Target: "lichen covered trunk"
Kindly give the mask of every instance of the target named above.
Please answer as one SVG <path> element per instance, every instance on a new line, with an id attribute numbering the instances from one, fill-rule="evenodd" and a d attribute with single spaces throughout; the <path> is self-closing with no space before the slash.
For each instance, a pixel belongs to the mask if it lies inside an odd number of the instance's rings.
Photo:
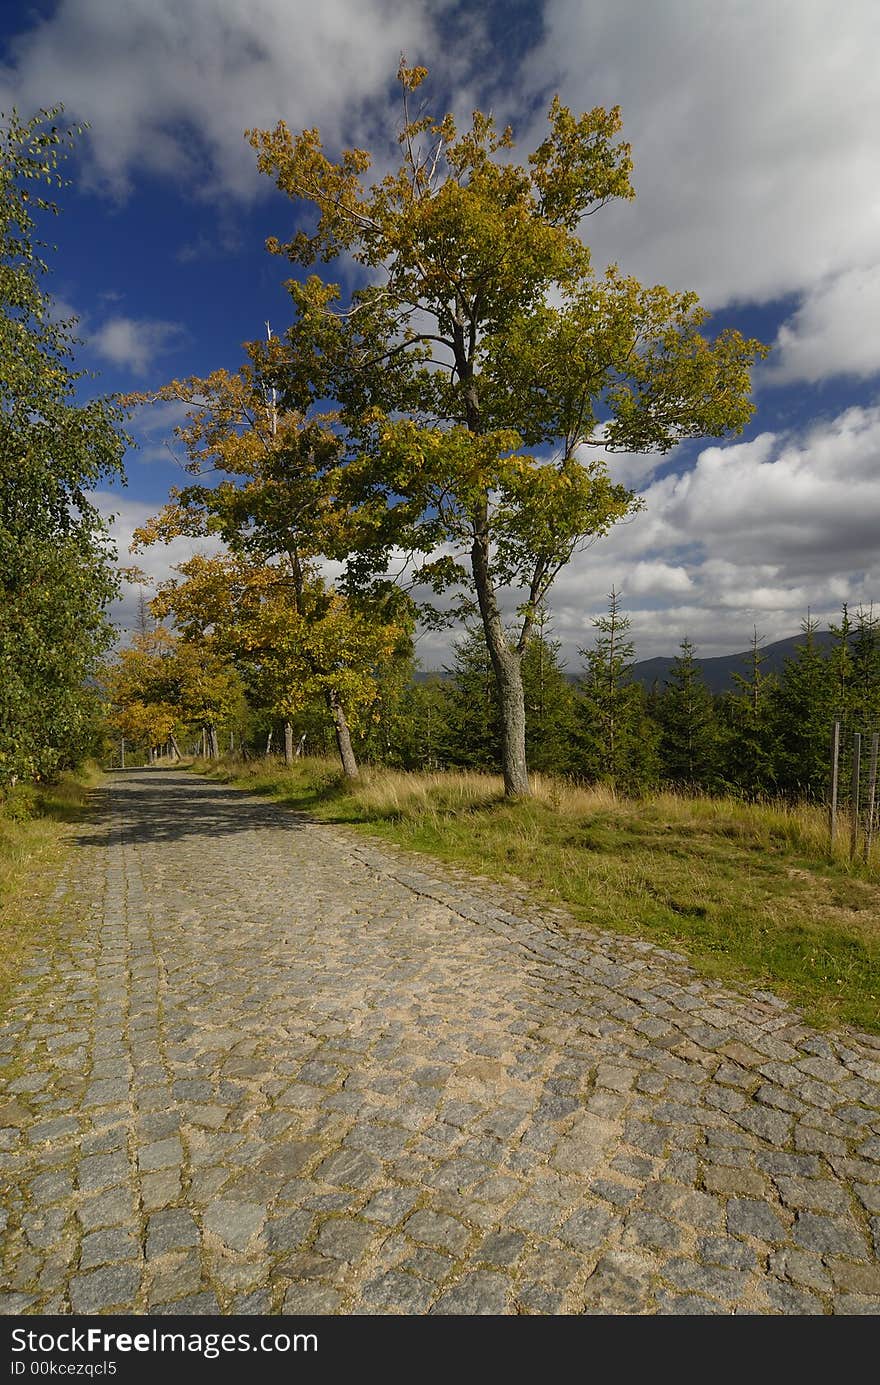
<path id="1" fill-rule="evenodd" d="M 351 735 L 346 716 L 338 695 L 334 690 L 327 694 L 327 699 L 333 720 L 337 746 L 344 774 L 347 779 L 357 779 L 360 775 L 352 744 Z"/>
<path id="2" fill-rule="evenodd" d="M 477 532 L 472 549 L 472 569 L 488 649 L 498 687 L 501 725 L 501 763 L 506 797 L 514 798 L 531 796 L 526 755 L 526 716 L 520 651 L 511 648 L 504 630 L 490 569 L 488 536 Z"/>

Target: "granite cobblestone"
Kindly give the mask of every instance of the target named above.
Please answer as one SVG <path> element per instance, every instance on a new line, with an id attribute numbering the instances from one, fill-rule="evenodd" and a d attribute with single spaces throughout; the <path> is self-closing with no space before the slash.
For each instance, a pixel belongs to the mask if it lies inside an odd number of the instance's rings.
<path id="1" fill-rule="evenodd" d="M 24 969 L 0 1027 L 0 1313 L 731 1314 L 880 1313 L 880 1039 L 859 1033 L 819 1034 L 770 993 L 736 994 L 699 978 L 676 953 L 616 934 L 590 931 L 523 896 L 180 772 L 128 771 L 103 788 L 58 891 L 60 942 Z"/>

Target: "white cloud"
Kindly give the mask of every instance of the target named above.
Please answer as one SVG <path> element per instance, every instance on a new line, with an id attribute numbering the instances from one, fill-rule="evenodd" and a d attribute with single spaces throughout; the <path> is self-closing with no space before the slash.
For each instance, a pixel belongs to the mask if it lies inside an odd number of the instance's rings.
<path id="1" fill-rule="evenodd" d="M 89 337 L 89 345 L 101 357 L 117 367 L 127 369 L 139 376 L 145 375 L 156 358 L 179 344 L 185 333 L 181 324 L 161 320 L 135 319 L 125 316 L 116 316 L 109 319 Z"/>
<path id="2" fill-rule="evenodd" d="M 94 497 L 95 505 L 109 525 L 110 535 L 116 545 L 120 567 L 138 567 L 146 579 L 146 588 L 137 583 L 123 582 L 122 598 L 111 611 L 112 620 L 125 632 L 136 628 L 139 596 L 144 591 L 148 599 L 154 595 L 159 584 L 174 576 L 174 568 L 197 553 L 213 554 L 222 550 L 222 544 L 215 538 L 197 540 L 185 537 L 177 538 L 166 544 L 155 544 L 134 554 L 130 552 L 134 531 L 141 526 L 161 508 L 161 504 L 138 501 L 107 491 L 98 491 Z"/>
<path id="3" fill-rule="evenodd" d="M 848 375 L 858 378 L 868 378 L 880 372 L 880 262 L 867 268 L 853 268 L 820 282 L 808 291 L 795 314 L 780 326 L 772 359 L 761 373 L 762 379 L 774 384 L 801 381 L 813 383 L 833 375 Z"/>
<path id="4" fill-rule="evenodd" d="M 880 406 L 848 409 L 792 435 L 763 434 L 748 442 L 704 448 L 691 470 L 659 478 L 645 489 L 646 510 L 577 558 L 562 573 L 551 595 L 555 631 L 571 661 L 577 648 L 592 642 L 591 619 L 603 612 L 611 585 L 620 590 L 640 657 L 672 653 L 685 634 L 708 656 L 747 647 L 754 624 L 767 641 L 795 634 L 809 606 L 821 623 L 835 618 L 844 600 L 854 605 L 880 600 Z"/>
<path id="5" fill-rule="evenodd" d="M 295 128 L 319 125 L 330 140 L 351 138 L 351 118 L 365 119 L 364 103 L 387 90 L 403 49 L 413 58 L 430 46 L 434 22 L 441 23 L 446 2 L 421 0 L 324 0 L 320 5 L 298 0 L 128 0 L 61 0 L 53 14 L 12 39 L 8 68 L 0 68 L 0 110 L 14 102 L 25 111 L 62 101 L 69 117 L 89 121 L 94 177 L 118 193 L 126 192 L 133 169 L 185 177 L 197 192 L 219 187 L 248 195 L 259 183 L 254 154 L 242 139 L 246 126 L 270 127 L 283 117 Z"/>
<path id="6" fill-rule="evenodd" d="M 526 68 L 529 76 L 579 110 L 620 104 L 626 137 L 633 144 L 637 201 L 607 208 L 587 223 L 588 238 L 600 254 L 643 278 L 697 290 L 712 307 L 739 299 L 762 301 L 812 290 L 819 279 L 876 263 L 880 231 L 880 86 L 876 79 L 876 55 L 880 47 L 880 7 L 872 0 L 781 0 L 707 4 L 705 0 L 589 0 L 545 0 L 543 46 Z"/>

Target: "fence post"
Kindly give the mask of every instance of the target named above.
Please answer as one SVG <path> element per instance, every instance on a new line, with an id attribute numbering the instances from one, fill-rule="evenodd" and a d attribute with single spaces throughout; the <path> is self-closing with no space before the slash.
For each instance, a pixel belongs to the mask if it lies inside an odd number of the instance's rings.
<path id="1" fill-rule="evenodd" d="M 859 817 L 860 765 L 861 747 L 861 734 L 855 733 L 853 743 L 852 786 L 851 797 L 851 824 L 850 857 L 854 859 L 857 848 Z"/>
<path id="2" fill-rule="evenodd" d="M 840 730 L 840 721 L 834 721 L 832 726 L 831 739 L 831 774 L 829 816 L 829 829 L 830 847 L 832 854 L 837 828 L 838 775 Z"/>
<path id="3" fill-rule="evenodd" d="M 880 743 L 880 735 L 876 732 L 872 734 L 869 770 L 868 800 L 864 852 L 865 863 L 867 863 L 873 839 L 875 802 L 878 760 L 878 743 Z"/>

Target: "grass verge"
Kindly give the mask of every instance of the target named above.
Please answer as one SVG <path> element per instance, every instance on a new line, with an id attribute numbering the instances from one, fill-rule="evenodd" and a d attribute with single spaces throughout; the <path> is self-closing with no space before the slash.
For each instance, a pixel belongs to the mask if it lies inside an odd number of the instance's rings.
<path id="1" fill-rule="evenodd" d="M 750 805 L 728 798 L 694 798 L 663 792 L 642 801 L 621 800 L 606 788 L 582 789 L 538 778 L 531 801 L 505 802 L 498 777 L 468 773 L 409 774 L 368 768 L 357 785 L 345 785 L 332 762 L 305 759 L 289 770 L 267 762 L 194 766 L 200 771 L 333 822 L 352 824 L 395 843 L 502 881 L 527 881 L 537 898 L 562 907 L 590 927 L 623 932 L 684 951 L 703 974 L 750 988 L 768 988 L 800 1005 L 810 1022 L 822 1026 L 845 1024 L 880 1033 L 880 876 L 875 865 L 849 864 L 842 842 L 834 859 L 828 860 L 824 813 L 808 806 Z"/>
<path id="2" fill-rule="evenodd" d="M 101 779 L 100 770 L 90 765 L 79 771 L 63 774 L 55 784 L 39 786 L 21 785 L 10 791 L 0 806 L 0 1005 L 33 948 L 46 937 L 47 921 L 44 905 L 56 882 L 57 870 L 68 848 L 66 826 L 83 820 L 89 790 Z"/>

